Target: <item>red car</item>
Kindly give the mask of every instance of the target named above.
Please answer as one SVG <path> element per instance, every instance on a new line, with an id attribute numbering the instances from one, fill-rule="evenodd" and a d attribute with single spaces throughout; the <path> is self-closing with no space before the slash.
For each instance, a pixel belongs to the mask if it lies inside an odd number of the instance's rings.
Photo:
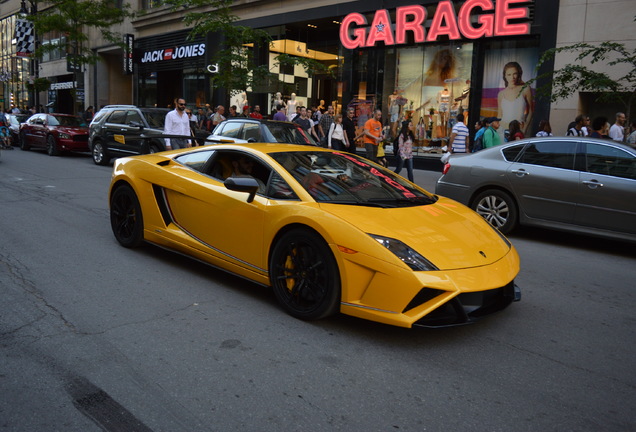
<path id="1" fill-rule="evenodd" d="M 39 113 L 33 115 L 24 123 L 20 126 L 20 146 L 22 150 L 28 150 L 32 147 L 36 148 L 46 148 L 49 155 L 56 156 L 63 152 L 73 151 L 84 152 L 88 152 L 88 125 L 81 117 L 72 115 L 62 114 L 54 114 Z"/>

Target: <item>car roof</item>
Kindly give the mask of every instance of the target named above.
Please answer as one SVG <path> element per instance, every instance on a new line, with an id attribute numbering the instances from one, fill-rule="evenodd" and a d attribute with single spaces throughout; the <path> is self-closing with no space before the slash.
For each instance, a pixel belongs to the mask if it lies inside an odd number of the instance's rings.
<path id="1" fill-rule="evenodd" d="M 584 137 L 566 136 L 552 136 L 550 137 L 530 137 L 519 140 L 507 142 L 502 144 L 501 147 L 507 147 L 518 144 L 527 144 L 528 142 L 551 141 L 570 142 L 574 141 L 579 142 L 590 142 L 605 145 L 617 146 L 622 149 L 630 151 L 632 153 L 636 153 L 635 149 L 623 143 L 614 140 L 603 138 Z M 492 148 L 500 147 L 499 145 Z"/>
<path id="2" fill-rule="evenodd" d="M 266 124 L 289 124 L 296 125 L 295 123 L 288 121 L 283 121 L 267 119 L 242 118 L 229 118 L 220 123 L 233 122 L 237 122 L 246 123 L 246 122 Z"/>

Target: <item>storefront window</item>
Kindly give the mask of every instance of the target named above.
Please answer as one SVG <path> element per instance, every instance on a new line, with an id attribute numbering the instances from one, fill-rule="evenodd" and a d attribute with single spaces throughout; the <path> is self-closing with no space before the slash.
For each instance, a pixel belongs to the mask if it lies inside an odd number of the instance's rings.
<path id="1" fill-rule="evenodd" d="M 418 132 L 417 137 L 419 141 L 437 140 L 448 137 L 458 113 L 462 112 L 467 115 L 469 104 L 473 50 L 473 43 L 449 43 L 441 45 L 424 45 L 386 49 L 384 81 L 381 100 L 377 101 L 377 106 L 383 108 L 383 115 L 391 125 L 391 136 L 396 137 L 402 121 L 412 120 Z"/>
<path id="2" fill-rule="evenodd" d="M 535 85 L 524 89 L 523 84 L 529 79 L 535 77 L 535 69 L 538 61 L 539 51 L 535 41 L 508 41 L 489 43 L 485 52 L 480 117 L 494 117 L 502 118 L 498 132 L 504 140 L 511 121 L 518 121 L 522 132 L 526 137 L 530 133 L 535 109 Z"/>

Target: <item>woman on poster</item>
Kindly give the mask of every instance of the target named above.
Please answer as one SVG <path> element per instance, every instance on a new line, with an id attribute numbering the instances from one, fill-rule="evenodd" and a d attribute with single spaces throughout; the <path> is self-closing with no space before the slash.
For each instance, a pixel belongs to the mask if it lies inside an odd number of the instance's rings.
<path id="1" fill-rule="evenodd" d="M 502 132 L 509 128 L 509 124 L 513 120 L 519 121 L 522 133 L 528 136 L 528 130 L 531 124 L 534 110 L 534 102 L 531 89 L 529 87 L 523 88 L 524 82 L 522 78 L 523 71 L 519 63 L 515 62 L 508 62 L 503 69 L 503 79 L 506 87 L 498 93 L 498 113 L 497 117 L 501 118 Z"/>

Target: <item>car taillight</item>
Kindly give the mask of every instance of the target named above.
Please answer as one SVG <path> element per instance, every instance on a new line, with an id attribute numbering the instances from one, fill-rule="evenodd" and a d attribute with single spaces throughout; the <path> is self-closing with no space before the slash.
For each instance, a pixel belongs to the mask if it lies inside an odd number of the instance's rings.
<path id="1" fill-rule="evenodd" d="M 444 175 L 448 173 L 448 172 L 451 167 L 450 163 L 448 162 L 444 165 L 443 172 Z"/>

